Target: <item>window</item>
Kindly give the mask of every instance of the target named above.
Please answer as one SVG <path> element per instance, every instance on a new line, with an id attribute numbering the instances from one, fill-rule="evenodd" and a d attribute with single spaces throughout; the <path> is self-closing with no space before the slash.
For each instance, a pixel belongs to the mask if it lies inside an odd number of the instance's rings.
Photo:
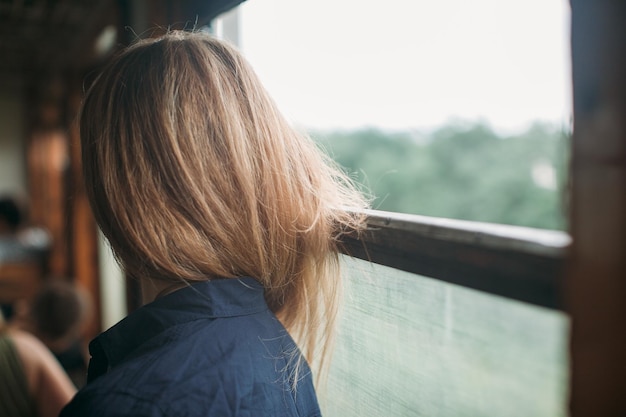
<path id="1" fill-rule="evenodd" d="M 295 124 L 308 131 L 375 196 L 374 209 L 562 230 L 566 227 L 563 207 L 571 113 L 568 34 L 569 5 L 566 0 L 521 2 L 490 0 L 467 1 L 411 2 L 398 0 L 382 3 L 356 1 L 257 0 L 245 2 L 240 9 L 240 45 L 280 107 Z"/>
<path id="2" fill-rule="evenodd" d="M 571 99 L 569 92 L 568 3 L 477 1 L 408 2 L 392 1 L 385 4 L 352 1 L 324 2 L 281 0 L 253 0 L 238 8 L 239 44 L 279 106 L 295 125 L 308 131 L 376 197 L 374 208 L 398 212 L 562 230 L 566 227 L 562 202 L 567 164 Z M 563 416 L 567 414 L 569 318 L 563 312 L 559 283 L 569 239 L 565 233 L 374 211 L 370 213 L 370 230 L 360 241 L 347 239 L 346 253 L 362 259 L 343 257 L 347 291 L 329 383 L 321 402 L 327 416 L 427 415 L 432 416 Z"/>
<path id="3" fill-rule="evenodd" d="M 333 361 L 324 403 L 326 415 L 348 417 L 425 415 L 430 416 L 469 416 L 539 416 L 554 417 L 566 415 L 568 369 L 567 352 L 568 320 L 564 313 L 514 301 L 360 260 L 345 258 L 348 295 L 341 319 L 340 335 Z"/>

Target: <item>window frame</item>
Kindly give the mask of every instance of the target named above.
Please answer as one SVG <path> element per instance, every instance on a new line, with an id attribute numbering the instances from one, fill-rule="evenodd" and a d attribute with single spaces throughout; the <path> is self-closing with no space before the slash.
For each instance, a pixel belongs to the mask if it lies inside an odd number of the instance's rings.
<path id="1" fill-rule="evenodd" d="M 565 266 L 566 254 L 571 241 L 570 236 L 563 232 L 487 223 L 448 219 L 381 211 L 367 210 L 367 229 L 359 234 L 353 231 L 342 238 L 342 250 L 344 254 L 379 264 L 470 288 L 552 309 L 563 309 L 562 289 L 561 284 Z"/>

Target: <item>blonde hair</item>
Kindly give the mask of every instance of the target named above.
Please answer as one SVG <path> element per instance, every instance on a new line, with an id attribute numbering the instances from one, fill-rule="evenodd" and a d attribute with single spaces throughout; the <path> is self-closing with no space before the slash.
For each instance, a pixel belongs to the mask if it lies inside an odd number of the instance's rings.
<path id="1" fill-rule="evenodd" d="M 323 364 L 329 353 L 341 287 L 337 252 L 338 236 L 348 230 L 360 230 L 364 219 L 343 208 L 364 208 L 366 203 L 351 181 L 308 138 L 290 126 L 262 86 L 253 70 L 235 48 L 206 34 L 175 31 L 156 39 L 140 41 L 124 51 L 107 65 L 86 94 L 81 112 L 80 129 L 85 186 L 97 221 L 126 272 L 137 279 L 198 281 L 245 276 L 255 277 L 264 287 L 267 303 L 295 339 L 307 361 Z"/>

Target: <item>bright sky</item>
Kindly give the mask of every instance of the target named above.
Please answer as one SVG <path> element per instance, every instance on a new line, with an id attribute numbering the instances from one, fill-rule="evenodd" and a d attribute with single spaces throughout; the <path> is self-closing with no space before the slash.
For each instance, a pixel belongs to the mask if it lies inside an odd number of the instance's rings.
<path id="1" fill-rule="evenodd" d="M 567 0 L 387 0 L 247 0 L 240 9 L 241 48 L 284 113 L 296 124 L 311 128 L 350 128 L 366 126 L 394 129 L 426 129 L 445 123 L 448 119 L 485 120 L 498 130 L 519 130 L 535 119 L 567 125 L 571 112 L 568 33 L 569 6 Z"/>

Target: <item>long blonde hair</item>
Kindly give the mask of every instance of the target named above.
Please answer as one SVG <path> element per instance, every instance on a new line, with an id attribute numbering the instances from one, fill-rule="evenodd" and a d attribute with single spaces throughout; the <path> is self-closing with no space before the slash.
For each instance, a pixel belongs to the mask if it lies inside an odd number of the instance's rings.
<path id="1" fill-rule="evenodd" d="M 251 67 L 234 47 L 207 34 L 175 31 L 156 39 L 140 41 L 124 51 L 108 64 L 86 94 L 81 112 L 80 129 L 85 186 L 97 221 L 126 272 L 137 279 L 198 281 L 245 276 L 255 277 L 264 287 L 267 303 L 288 330 L 309 362 L 324 363 L 332 337 L 341 287 L 337 252 L 338 236 L 347 230 L 361 229 L 363 218 L 343 208 L 364 208 L 366 203 L 351 181 L 307 137 L 290 126 L 262 86 Z"/>

